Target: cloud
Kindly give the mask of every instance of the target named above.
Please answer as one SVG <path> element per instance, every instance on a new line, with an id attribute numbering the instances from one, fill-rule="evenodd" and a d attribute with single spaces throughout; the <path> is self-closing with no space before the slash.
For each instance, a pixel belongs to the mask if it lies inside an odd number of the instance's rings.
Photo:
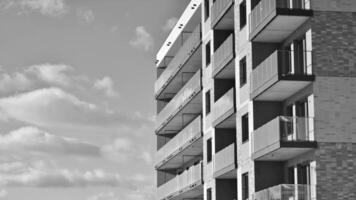
<path id="1" fill-rule="evenodd" d="M 10 119 L 14 119 L 23 122 L 38 126 L 53 127 L 106 127 L 110 126 L 114 127 L 127 126 L 140 126 L 151 122 L 141 116 L 120 113 L 112 110 L 102 109 L 94 104 L 78 99 L 77 97 L 58 88 L 46 88 L 44 89 L 40 89 L 25 93 L 0 99 L 0 113 Z"/>
<path id="2" fill-rule="evenodd" d="M 167 32 L 173 29 L 176 24 L 178 21 L 178 19 L 174 17 L 169 19 L 168 19 L 163 27 L 162 26 L 163 31 Z"/>
<path id="3" fill-rule="evenodd" d="M 94 145 L 84 142 L 79 141 L 75 139 L 56 136 L 48 133 L 35 127 L 23 127 L 4 135 L 0 135 L 0 148 L 2 152 L 17 152 L 50 154 L 51 155 L 62 155 L 69 156 L 73 155 L 84 156 L 100 156 L 100 148 Z M 10 167 L 15 167 L 13 166 L 7 166 Z"/>
<path id="4" fill-rule="evenodd" d="M 113 80 L 109 77 L 105 77 L 101 79 L 96 81 L 94 84 L 94 88 L 98 90 L 104 91 L 105 95 L 109 97 L 114 97 L 118 96 L 118 94 L 114 89 L 114 84 Z"/>
<path id="5" fill-rule="evenodd" d="M 148 51 L 154 46 L 154 42 L 153 38 L 149 32 L 142 26 L 137 26 L 135 30 L 135 35 L 133 39 L 130 42 L 131 45 L 136 48 L 141 48 L 146 51 Z"/>
<path id="6" fill-rule="evenodd" d="M 80 9 L 77 9 L 76 13 L 78 18 L 84 21 L 85 22 L 89 23 L 93 21 L 95 18 L 94 12 L 90 9 L 82 8 L 78 8 Z"/>
<path id="7" fill-rule="evenodd" d="M 73 68 L 67 65 L 61 64 L 51 64 L 47 63 L 47 64 L 38 65 L 30 66 L 26 71 L 26 72 L 34 75 L 39 79 L 45 82 L 62 86 L 68 86 L 72 81 L 68 74 L 67 73 L 74 70 Z"/>
<path id="8" fill-rule="evenodd" d="M 31 88 L 34 86 L 34 82 L 28 78 L 25 74 L 16 72 L 12 75 L 6 73 L 2 73 L 0 76 L 0 91 L 3 93 L 14 92 L 18 92 L 26 90 Z"/>
<path id="9" fill-rule="evenodd" d="M 21 9 L 21 13 L 26 12 L 37 12 L 43 15 L 54 17 L 59 17 L 67 13 L 69 9 L 65 2 L 65 0 L 3 0 L 5 1 L 0 4 L 0 7 L 4 9 L 15 8 Z"/>
<path id="10" fill-rule="evenodd" d="M 134 143 L 130 140 L 126 138 L 117 138 L 112 144 L 104 145 L 101 149 L 102 155 L 105 157 L 118 162 L 124 162 L 129 160 L 129 158 L 135 158 L 132 156 L 136 153 L 134 153 L 135 150 Z"/>
<path id="11" fill-rule="evenodd" d="M 0 191 L 0 198 L 5 198 L 8 194 L 9 193 L 5 190 L 3 189 L 1 190 Z"/>
<path id="12" fill-rule="evenodd" d="M 112 192 L 108 192 L 110 193 L 101 193 L 90 197 L 86 200 L 116 200 L 119 198 Z"/>
<path id="13" fill-rule="evenodd" d="M 120 187 L 132 190 L 137 189 L 133 185 L 122 178 L 119 174 L 115 173 L 109 173 L 101 169 L 97 169 L 85 171 L 75 170 L 61 169 L 57 169 L 53 166 L 51 166 L 46 163 L 42 161 L 38 161 L 33 163 L 22 163 L 22 169 L 16 173 L 14 172 L 0 172 L 0 186 L 5 187 L 51 187 L 55 188 L 66 187 L 94 187 L 103 186 L 116 187 Z"/>

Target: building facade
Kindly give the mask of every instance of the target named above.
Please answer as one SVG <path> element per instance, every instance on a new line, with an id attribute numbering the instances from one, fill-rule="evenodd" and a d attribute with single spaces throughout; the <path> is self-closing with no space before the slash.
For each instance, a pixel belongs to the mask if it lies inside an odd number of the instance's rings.
<path id="1" fill-rule="evenodd" d="M 155 85 L 155 95 L 157 103 L 156 131 L 157 145 L 156 169 L 157 175 L 157 200 L 186 200 L 190 199 L 225 200 L 356 200 L 356 0 L 191 0 L 178 22 L 158 52 L 156 60 L 157 79 Z"/>

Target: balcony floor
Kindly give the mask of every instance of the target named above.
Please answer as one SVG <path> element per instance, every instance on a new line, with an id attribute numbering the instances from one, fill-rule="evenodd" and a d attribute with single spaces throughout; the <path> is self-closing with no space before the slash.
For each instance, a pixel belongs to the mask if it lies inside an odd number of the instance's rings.
<path id="1" fill-rule="evenodd" d="M 278 43 L 284 40 L 313 15 L 313 12 L 309 10 L 294 10 L 278 8 L 273 12 L 264 20 L 260 23 L 250 35 L 250 40 L 254 42 L 265 42 Z"/>
<path id="2" fill-rule="evenodd" d="M 180 191 L 175 194 L 174 194 L 172 198 L 168 198 L 171 200 L 176 200 L 193 199 L 197 199 L 202 198 L 203 200 L 204 189 L 202 181 L 198 181 L 195 186 L 191 188 L 192 187 L 188 187 Z"/>
<path id="3" fill-rule="evenodd" d="M 235 62 L 234 55 L 231 55 L 231 57 L 227 58 L 227 64 L 221 68 L 213 71 L 213 78 L 220 79 L 235 79 Z"/>
<path id="4" fill-rule="evenodd" d="M 217 24 L 213 24 L 214 29 L 217 30 L 234 30 L 234 12 L 233 1 L 232 1 L 230 5 L 227 8 L 227 10 L 222 12 L 222 16 L 219 16 L 220 19 L 215 23 Z"/>
<path id="5" fill-rule="evenodd" d="M 189 102 L 182 106 L 179 110 L 169 122 L 159 129 L 157 130 L 156 134 L 173 134 L 177 133 L 181 130 L 188 124 L 196 118 L 202 111 L 202 99 L 201 88 L 200 90 Z"/>
<path id="6" fill-rule="evenodd" d="M 315 76 L 306 76 L 293 78 L 293 76 L 291 76 L 291 78 L 284 79 L 278 81 L 277 77 L 274 78 L 267 82 L 272 83 L 271 87 L 269 83 L 267 83 L 262 86 L 264 87 L 261 87 L 256 90 L 251 94 L 251 98 L 256 100 L 265 101 L 282 101 L 296 93 L 306 87 L 310 84 L 315 80 Z"/>
<path id="7" fill-rule="evenodd" d="M 236 164 L 233 164 L 229 165 L 230 166 L 224 168 L 224 169 L 214 172 L 214 178 L 219 179 L 236 179 L 237 177 L 237 168 Z"/>
<path id="8" fill-rule="evenodd" d="M 285 161 L 293 158 L 299 155 L 301 155 L 316 148 L 317 148 L 317 142 L 284 142 L 280 141 L 263 149 L 253 153 L 252 157 L 254 160 L 263 161 Z"/>
<path id="9" fill-rule="evenodd" d="M 199 137 L 195 138 L 195 140 L 190 143 L 187 144 L 180 148 L 177 152 L 173 153 L 171 157 L 157 165 L 155 169 L 159 170 L 175 169 L 179 168 L 184 165 L 184 164 L 189 162 L 199 156 L 202 156 L 203 152 L 203 145 L 202 136 L 200 135 Z"/>
<path id="10" fill-rule="evenodd" d="M 163 87 L 158 93 L 156 97 L 157 99 L 161 99 L 172 98 L 183 86 L 201 67 L 202 65 L 202 55 L 201 44 L 199 47 L 194 53 L 188 60 L 185 64 L 181 66 L 181 67 L 176 74 L 173 74 L 173 78 L 169 81 L 169 84 Z"/>

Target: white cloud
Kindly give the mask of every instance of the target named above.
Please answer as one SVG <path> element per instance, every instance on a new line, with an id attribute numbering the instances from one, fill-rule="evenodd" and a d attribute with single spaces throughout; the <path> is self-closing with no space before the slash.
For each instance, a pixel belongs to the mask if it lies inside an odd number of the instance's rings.
<path id="1" fill-rule="evenodd" d="M 82 8 L 78 8 L 80 9 L 77 9 L 76 13 L 78 18 L 88 23 L 92 22 L 95 18 L 94 12 L 90 9 Z"/>
<path id="2" fill-rule="evenodd" d="M 45 82 L 62 86 L 67 86 L 72 82 L 71 78 L 67 74 L 68 72 L 73 71 L 73 68 L 69 66 L 62 64 L 57 64 L 59 65 L 53 64 L 48 64 L 50 63 L 46 64 L 30 66 L 26 71 L 26 72 L 34 75 L 39 79 Z"/>
<path id="3" fill-rule="evenodd" d="M 94 87 L 95 89 L 104 91 L 106 95 L 110 97 L 114 97 L 118 96 L 118 94 L 114 89 L 114 84 L 113 80 L 109 77 L 105 77 L 101 79 L 96 81 L 94 84 Z"/>
<path id="4" fill-rule="evenodd" d="M 90 197 L 86 200 L 118 200 L 118 197 L 112 192 L 108 192 L 110 193 L 101 193 Z"/>
<path id="5" fill-rule="evenodd" d="M 174 17 L 169 19 L 168 19 L 163 27 L 162 26 L 163 31 L 167 32 L 173 29 L 176 24 L 178 21 L 178 19 Z"/>
<path id="6" fill-rule="evenodd" d="M 0 90 L 2 93 L 17 92 L 23 91 L 31 88 L 34 86 L 34 82 L 28 78 L 25 74 L 16 72 L 12 75 L 6 73 L 2 73 L 0 76 Z"/>
<path id="7" fill-rule="evenodd" d="M 147 163 L 149 164 L 152 163 L 152 158 L 151 154 L 147 151 L 143 151 L 145 152 L 142 152 L 141 158 Z"/>
<path id="8" fill-rule="evenodd" d="M 77 97 L 58 88 L 47 88 L 43 89 L 40 89 L 25 93 L 0 99 L 0 113 L 10 119 L 14 119 L 23 122 L 38 126 L 53 127 L 108 127 L 133 126 L 137 127 L 151 122 L 144 118 L 128 114 L 124 114 L 111 110 L 103 109 L 91 103 L 78 99 Z"/>
<path id="9" fill-rule="evenodd" d="M 0 198 L 5 198 L 8 194 L 9 193 L 5 190 L 3 189 L 1 190 L 0 191 Z"/>
<path id="10" fill-rule="evenodd" d="M 100 156 L 100 148 L 94 145 L 74 139 L 56 136 L 48 133 L 35 127 L 23 127 L 4 135 L 0 135 L 0 148 L 2 152 L 37 153 L 47 154 L 54 155 L 62 155 L 69 156 L 73 155 L 84 156 Z M 16 167 L 20 163 L 17 163 Z M 10 167 L 15 167 L 13 166 L 7 166 Z"/>
<path id="11" fill-rule="evenodd" d="M 104 156 L 112 160 L 120 162 L 124 162 L 128 160 L 129 158 L 133 158 L 133 156 L 135 149 L 134 145 L 132 141 L 126 138 L 117 138 L 112 144 L 104 145 L 101 149 L 103 157 Z"/>
<path id="12" fill-rule="evenodd" d="M 23 164 L 23 168 L 17 173 L 12 172 L 8 173 L 0 172 L 0 186 L 5 187 L 92 187 L 103 186 L 120 187 L 130 189 L 135 189 L 132 184 L 124 180 L 119 174 L 115 173 L 108 173 L 101 169 L 99 169 L 84 171 L 64 169 L 57 169 L 53 167 L 42 161 L 37 161 L 39 162 Z"/>
<path id="13" fill-rule="evenodd" d="M 30 11 L 38 12 L 43 15 L 55 17 L 58 17 L 63 15 L 67 13 L 69 9 L 65 2 L 65 0 L 3 0 L 5 1 L 0 4 L 0 7 L 6 9 L 13 8 L 17 8 L 21 9 L 22 12 L 32 12 Z"/>
<path id="14" fill-rule="evenodd" d="M 143 26 L 137 26 L 135 30 L 135 35 L 134 37 L 130 42 L 131 45 L 136 48 L 141 48 L 145 50 L 146 51 L 150 50 L 153 47 L 154 43 L 153 37 L 151 35 Z"/>

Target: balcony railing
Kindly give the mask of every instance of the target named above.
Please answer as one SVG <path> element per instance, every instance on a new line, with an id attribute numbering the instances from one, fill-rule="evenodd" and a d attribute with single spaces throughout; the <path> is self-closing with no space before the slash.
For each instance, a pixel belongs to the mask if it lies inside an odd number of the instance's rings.
<path id="1" fill-rule="evenodd" d="M 183 146 L 184 147 L 195 141 L 199 138 L 201 137 L 202 128 L 201 127 L 201 116 L 199 116 L 181 131 L 158 151 L 156 155 L 156 164 L 159 165 L 165 162 L 166 162 L 176 154 L 183 150 Z"/>
<path id="2" fill-rule="evenodd" d="M 234 36 L 232 33 L 220 46 L 214 53 L 213 66 L 213 76 L 214 76 L 220 72 L 234 57 L 235 56 L 234 51 Z"/>
<path id="3" fill-rule="evenodd" d="M 290 9 L 296 9 L 309 10 L 310 8 L 310 0 L 295 0 L 291 1 L 283 0 L 261 0 L 251 12 L 250 17 L 250 33 L 254 31 L 259 25 L 261 25 L 264 20 L 274 11 L 279 8 Z"/>
<path id="4" fill-rule="evenodd" d="M 192 166 L 179 175 L 162 185 L 157 189 L 157 196 L 159 200 L 165 199 L 166 198 L 168 199 L 172 197 L 177 196 L 182 193 L 187 192 L 202 183 L 202 163 L 199 163 L 199 164 Z"/>
<path id="5" fill-rule="evenodd" d="M 283 151 L 283 148 L 289 148 L 288 143 L 292 144 L 291 147 L 296 148 L 313 148 L 314 146 L 308 143 L 314 143 L 313 126 L 314 128 L 314 119 L 310 117 L 299 117 L 279 116 L 261 127 L 254 131 L 253 153 L 256 154 L 257 153 L 261 157 L 266 155 L 275 153 L 274 157 L 273 159 L 286 159 L 283 156 L 280 158 L 279 157 L 278 151 Z"/>
<path id="6" fill-rule="evenodd" d="M 253 70 L 251 75 L 252 77 L 251 92 L 254 93 L 258 92 L 262 92 L 266 89 L 270 88 L 270 86 L 274 84 L 280 80 L 295 80 L 306 81 L 308 76 L 311 77 L 312 75 L 312 51 L 301 51 L 301 52 L 282 50 L 278 50 L 273 53 Z M 258 95 L 256 93 L 253 97 Z M 296 89 L 301 89 L 300 87 Z"/>
<path id="7" fill-rule="evenodd" d="M 287 184 L 282 184 L 272 187 L 268 188 L 264 190 L 259 191 L 254 194 L 252 200 L 315 200 L 313 199 L 311 194 L 313 193 L 313 186 L 307 185 Z"/>
<path id="8" fill-rule="evenodd" d="M 155 93 L 156 97 L 157 97 L 176 75 L 184 65 L 187 61 L 194 53 L 196 49 L 200 46 L 201 42 L 201 25 L 199 24 L 189 37 L 184 43 L 167 67 L 155 83 Z"/>
<path id="9" fill-rule="evenodd" d="M 188 104 L 191 99 L 201 90 L 201 71 L 199 70 L 184 86 L 164 108 L 157 116 L 156 123 L 156 131 L 160 130 L 166 124 L 187 104 Z"/>
<path id="10" fill-rule="evenodd" d="M 227 11 L 229 7 L 233 4 L 233 0 L 216 0 L 213 5 L 212 8 L 212 27 L 214 27 L 224 15 Z"/>
<path id="11" fill-rule="evenodd" d="M 219 124 L 235 112 L 235 91 L 234 93 L 235 88 L 232 88 L 227 92 L 219 99 L 214 103 L 213 108 L 213 125 L 215 126 Z"/>
<path id="12" fill-rule="evenodd" d="M 222 173 L 226 170 L 228 171 L 233 169 L 236 168 L 236 147 L 235 143 L 233 143 L 228 146 L 215 154 L 214 165 L 214 176 L 216 176 Z"/>

